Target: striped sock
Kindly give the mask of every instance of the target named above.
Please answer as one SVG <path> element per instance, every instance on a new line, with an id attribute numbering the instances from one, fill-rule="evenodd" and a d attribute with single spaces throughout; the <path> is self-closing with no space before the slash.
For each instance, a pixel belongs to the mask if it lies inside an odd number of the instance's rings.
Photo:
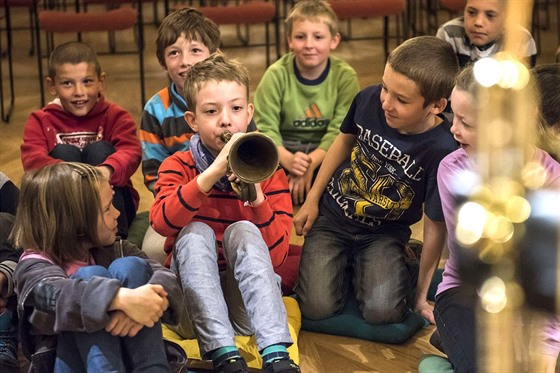
<path id="1" fill-rule="evenodd" d="M 262 350 L 261 354 L 263 362 L 263 366 L 267 366 L 275 361 L 283 359 L 289 359 L 289 354 L 285 345 L 279 344 L 275 344 L 269 346 Z"/>
<path id="2" fill-rule="evenodd" d="M 211 359 L 215 367 L 220 365 L 229 360 L 236 358 L 240 358 L 241 356 L 238 350 L 235 346 L 224 346 L 213 351 L 211 355 Z"/>

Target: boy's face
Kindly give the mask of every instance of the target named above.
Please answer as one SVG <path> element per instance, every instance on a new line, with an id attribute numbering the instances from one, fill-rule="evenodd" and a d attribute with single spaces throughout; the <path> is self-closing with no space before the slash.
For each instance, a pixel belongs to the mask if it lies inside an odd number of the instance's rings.
<path id="1" fill-rule="evenodd" d="M 94 65 L 83 62 L 78 64 L 65 63 L 56 67 L 56 75 L 54 79 L 47 78 L 47 83 L 51 94 L 59 98 L 64 109 L 68 112 L 76 116 L 81 117 L 87 115 L 97 102 L 99 95 L 102 91 L 105 78 L 105 74 L 97 75 Z"/>
<path id="2" fill-rule="evenodd" d="M 176 88 L 181 95 L 182 93 L 186 74 L 194 64 L 207 58 L 210 54 L 209 49 L 201 42 L 194 40 L 187 40 L 184 33 L 175 41 L 175 43 L 165 48 L 164 54 L 166 69 L 171 79 L 175 84 Z"/>
<path id="3" fill-rule="evenodd" d="M 106 246 L 114 243 L 118 229 L 117 228 L 117 219 L 121 213 L 112 205 L 113 195 L 114 193 L 112 188 L 107 181 L 105 181 L 100 183 L 99 188 L 100 201 L 101 205 L 97 225 L 97 229 L 98 239 L 102 245 Z"/>
<path id="4" fill-rule="evenodd" d="M 473 95 L 466 91 L 454 88 L 451 95 L 451 107 L 454 113 L 453 122 L 451 129 L 452 134 L 456 140 L 469 156 L 472 156 L 477 149 L 477 110 Z"/>
<path id="5" fill-rule="evenodd" d="M 404 75 L 394 71 L 389 64 L 386 64 L 382 80 L 383 86 L 380 96 L 382 107 L 384 111 L 387 124 L 392 128 L 403 134 L 415 134 L 424 132 L 435 126 L 437 118 L 434 116 L 443 110 L 447 101 L 443 99 L 436 103 L 432 103 L 424 107 L 424 98 L 421 94 L 415 82 Z"/>
<path id="6" fill-rule="evenodd" d="M 500 4 L 500 0 L 469 0 L 465 6 L 464 15 L 464 29 L 471 43 L 477 46 L 483 46 L 495 41 L 500 37 L 503 32 L 505 18 L 504 20 L 503 8 Z"/>
<path id="7" fill-rule="evenodd" d="M 288 38 L 288 43 L 290 48 L 294 53 L 297 67 L 302 73 L 309 72 L 316 72 L 321 73 L 326 66 L 330 51 L 336 48 L 340 40 L 340 35 L 332 35 L 326 23 L 322 20 L 317 21 L 303 20 L 294 22 L 292 27 L 292 31 Z"/>
<path id="8" fill-rule="evenodd" d="M 230 81 L 209 81 L 201 87 L 197 95 L 197 103 L 194 113 L 190 111 L 185 112 L 185 119 L 194 132 L 198 132 L 202 142 L 211 153 L 216 157 L 220 152 L 225 144 L 219 137 L 226 129 L 233 134 L 240 132 L 246 132 L 253 115 L 253 105 L 248 103 L 246 87 L 236 82 Z"/>

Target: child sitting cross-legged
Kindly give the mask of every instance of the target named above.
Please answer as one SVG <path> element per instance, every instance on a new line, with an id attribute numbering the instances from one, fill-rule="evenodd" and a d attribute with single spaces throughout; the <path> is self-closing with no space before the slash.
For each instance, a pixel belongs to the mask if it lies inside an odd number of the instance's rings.
<path id="1" fill-rule="evenodd" d="M 180 317 L 182 296 L 180 286 L 174 273 L 148 257 L 133 244 L 116 238 L 119 212 L 112 203 L 114 193 L 107 179 L 99 168 L 85 164 L 64 162 L 50 165 L 23 176 L 17 213 L 12 233 L 15 245 L 25 249 L 15 270 L 15 278 L 23 351 L 31 361 L 31 372 L 121 372 L 128 371 L 170 372 L 162 335 L 161 320 L 170 323 L 177 323 Z"/>
<path id="2" fill-rule="evenodd" d="M 88 45 L 81 42 L 73 41 L 58 45 L 50 55 L 47 82 L 48 88 L 54 99 L 41 109 L 31 113 L 24 128 L 21 149 L 21 158 L 24 171 L 32 171 L 48 165 L 65 161 L 86 163 L 97 167 L 110 182 L 114 189 L 113 203 L 120 213 L 118 220 L 118 235 L 127 239 L 129 226 L 135 218 L 140 196 L 133 186 L 131 178 L 139 166 L 141 159 L 141 148 L 136 131 L 136 124 L 131 114 L 120 106 L 105 99 L 103 92 L 106 76 L 102 69 L 95 51 Z"/>

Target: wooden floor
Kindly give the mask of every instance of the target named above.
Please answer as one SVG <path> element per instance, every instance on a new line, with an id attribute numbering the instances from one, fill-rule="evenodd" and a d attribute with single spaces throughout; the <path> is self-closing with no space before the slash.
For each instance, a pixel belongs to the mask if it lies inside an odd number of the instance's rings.
<path id="1" fill-rule="evenodd" d="M 373 343 L 361 340 L 306 332 L 301 332 L 299 344 L 302 371 L 306 373 L 417 372 L 418 358 L 423 354 L 438 352 L 428 342 L 433 326 L 421 330 L 405 343 L 400 345 Z M 29 30 L 14 31 L 13 56 L 15 67 L 15 107 L 10 124 L 0 123 L 0 170 L 8 175 L 14 182 L 19 183 L 22 171 L 20 156 L 21 134 L 29 113 L 40 107 L 40 99 L 36 57 L 28 55 L 30 44 Z M 101 64 L 107 76 L 105 93 L 108 99 L 126 107 L 138 121 L 141 113 L 137 63 L 135 56 L 100 56 Z M 380 82 L 384 64 L 384 57 L 381 39 L 343 41 L 333 54 L 345 59 L 357 71 L 361 87 Z M 255 89 L 265 69 L 264 47 L 228 48 L 238 42 L 233 28 L 222 27 L 224 51 L 231 56 L 237 57 L 248 66 L 252 80 L 251 93 Z M 155 43 L 156 26 L 148 23 L 145 27 L 146 41 L 146 94 L 148 98 L 167 84 L 166 72 L 158 65 L 155 55 Z M 541 31 L 541 48 L 537 64 L 554 62 L 554 54 L 559 44 L 555 16 L 556 10 L 553 5 L 550 9 L 551 19 L 548 28 Z M 381 35 L 381 22 L 377 20 L 361 20 L 353 22 L 352 36 Z M 154 199 L 143 185 L 140 168 L 134 176 L 133 181 L 141 196 L 140 211 L 148 209 Z M 106 34 L 85 35 L 84 40 L 99 51 L 106 48 Z M 28 22 L 26 9 L 14 9 L 12 13 L 12 26 L 25 27 Z M 251 42 L 261 42 L 264 33 L 262 27 L 254 25 L 251 29 Z M 117 46 L 125 48 L 131 45 L 132 36 L 117 34 Z M 3 72 L 2 81 L 5 91 L 7 88 L 7 61 L 5 57 L 1 60 Z M 438 18 L 441 23 L 450 17 L 443 11 Z M 5 29 L 0 36 L 5 38 Z M 151 13 L 145 18 L 149 22 Z M 3 38 L 2 47 L 6 45 Z"/>

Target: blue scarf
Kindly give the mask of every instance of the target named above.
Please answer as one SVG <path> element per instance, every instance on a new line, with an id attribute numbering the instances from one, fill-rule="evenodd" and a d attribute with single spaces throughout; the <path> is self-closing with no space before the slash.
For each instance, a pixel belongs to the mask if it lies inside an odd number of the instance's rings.
<path id="1" fill-rule="evenodd" d="M 214 162 L 215 158 L 203 144 L 200 140 L 200 137 L 198 133 L 195 133 L 190 140 L 190 149 L 192 153 L 196 168 L 201 173 L 203 172 Z M 230 181 L 228 180 L 227 176 L 224 176 L 214 184 L 214 187 L 224 192 L 233 192 Z"/>

